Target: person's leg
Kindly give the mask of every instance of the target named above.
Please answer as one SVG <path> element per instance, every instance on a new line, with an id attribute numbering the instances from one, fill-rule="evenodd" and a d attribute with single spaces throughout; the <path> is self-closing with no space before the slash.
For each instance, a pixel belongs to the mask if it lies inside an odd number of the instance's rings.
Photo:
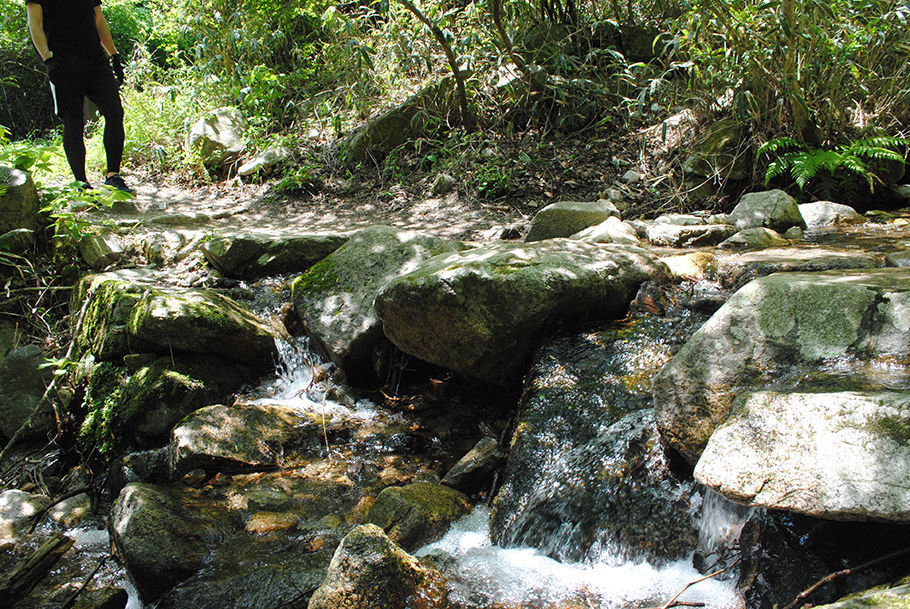
<path id="1" fill-rule="evenodd" d="M 75 180 L 87 183 L 85 167 L 86 152 L 83 137 L 84 125 L 83 108 L 84 86 L 84 76 L 78 61 L 70 57 L 60 57 L 59 60 L 63 66 L 65 77 L 59 86 L 52 85 L 52 92 L 54 99 L 56 113 L 64 122 L 63 145 L 65 154 Z"/>
<path id="2" fill-rule="evenodd" d="M 119 174 L 124 147 L 125 135 L 123 122 L 124 114 L 118 88 L 111 69 L 106 58 L 101 58 L 92 62 L 90 69 L 90 78 L 87 95 L 96 105 L 105 119 L 103 139 L 107 163 L 106 176 Z"/>

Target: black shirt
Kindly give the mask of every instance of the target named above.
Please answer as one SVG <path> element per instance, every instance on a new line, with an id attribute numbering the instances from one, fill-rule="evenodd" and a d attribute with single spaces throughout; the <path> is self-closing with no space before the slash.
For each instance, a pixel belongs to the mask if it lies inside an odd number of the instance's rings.
<path id="1" fill-rule="evenodd" d="M 43 10 L 43 25 L 48 41 L 49 49 L 56 54 L 90 56 L 103 52 L 95 23 L 94 7 L 101 5 L 101 0 L 26 0 L 26 3 L 35 3 L 41 5 Z"/>

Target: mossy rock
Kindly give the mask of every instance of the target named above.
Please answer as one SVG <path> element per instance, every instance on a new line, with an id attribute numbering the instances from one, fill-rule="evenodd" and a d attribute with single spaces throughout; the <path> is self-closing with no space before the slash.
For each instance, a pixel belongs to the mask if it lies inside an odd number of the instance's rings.
<path id="1" fill-rule="evenodd" d="M 749 177 L 753 156 L 749 149 L 742 149 L 745 139 L 745 126 L 734 119 L 728 118 L 713 123 L 697 139 L 689 149 L 689 155 L 683 163 L 683 169 L 686 175 L 708 178 L 718 177 L 721 181 L 732 180 L 743 180 Z"/>
<path id="2" fill-rule="evenodd" d="M 149 447 L 163 444 L 172 427 L 187 415 L 201 407 L 223 401 L 246 381 L 251 379 L 250 372 L 214 356 L 177 357 L 163 357 L 131 374 L 124 366 L 109 362 L 101 362 L 91 374 L 85 398 L 86 414 L 81 424 L 80 442 L 85 449 L 93 449 L 110 458 L 127 447 Z"/>
<path id="3" fill-rule="evenodd" d="M 335 234 L 303 234 L 259 231 L 247 231 L 242 233 L 224 235 L 207 241 L 202 244 L 201 249 L 209 263 L 227 277 L 235 277 L 245 279 L 254 279 L 277 274 L 302 272 L 335 251 L 347 241 L 347 236 Z"/>
<path id="4" fill-rule="evenodd" d="M 307 332 L 327 355 L 350 374 L 357 376 L 368 361 L 372 348 L 382 340 L 382 327 L 373 305 L 377 293 L 389 281 L 412 270 L 423 261 L 440 254 L 464 250 L 466 246 L 459 242 L 425 235 L 388 226 L 374 226 L 355 233 L 344 246 L 313 266 L 292 283 L 292 295 L 294 304 Z"/>
<path id="5" fill-rule="evenodd" d="M 377 497 L 368 514 L 368 522 L 378 525 L 389 535 L 390 539 L 406 550 L 412 551 L 426 544 L 441 538 L 452 523 L 469 512 L 471 508 L 468 498 L 461 492 L 449 487 L 438 484 L 426 483 L 416 483 L 405 486 L 385 488 Z"/>

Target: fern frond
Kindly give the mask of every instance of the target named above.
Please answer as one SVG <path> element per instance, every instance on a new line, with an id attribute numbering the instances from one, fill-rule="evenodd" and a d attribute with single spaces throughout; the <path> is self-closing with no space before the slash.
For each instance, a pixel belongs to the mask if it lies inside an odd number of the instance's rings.
<path id="1" fill-rule="evenodd" d="M 898 162 L 904 162 L 903 156 L 897 152 L 887 148 L 863 145 L 861 142 L 857 142 L 843 151 L 845 155 L 861 157 L 882 160 L 892 160 Z"/>
<path id="2" fill-rule="evenodd" d="M 791 174 L 799 187 L 803 189 L 810 180 L 816 176 L 821 169 L 827 169 L 831 174 L 843 163 L 843 156 L 839 153 L 835 151 L 825 150 L 814 150 L 807 153 L 802 153 L 793 159 L 791 165 L 790 170 Z"/>
<path id="3" fill-rule="evenodd" d="M 779 160 L 774 160 L 767 168 L 764 180 L 766 186 L 775 178 L 783 174 L 789 168 Z"/>
<path id="4" fill-rule="evenodd" d="M 910 145 L 910 138 L 906 138 L 893 136 L 877 136 L 875 137 L 864 138 L 853 143 L 855 145 L 867 146 L 885 148 L 897 148 Z"/>
<path id="5" fill-rule="evenodd" d="M 780 151 L 793 150 L 793 149 L 800 150 L 804 149 L 804 145 L 793 138 L 784 136 L 784 137 L 775 138 L 759 146 L 756 152 L 756 157 L 760 157 L 765 154 L 776 153 Z"/>
<path id="6" fill-rule="evenodd" d="M 870 191 L 874 191 L 874 180 L 878 179 L 865 163 L 855 156 L 845 156 L 842 163 L 843 167 L 851 171 L 866 180 L 869 186 Z"/>

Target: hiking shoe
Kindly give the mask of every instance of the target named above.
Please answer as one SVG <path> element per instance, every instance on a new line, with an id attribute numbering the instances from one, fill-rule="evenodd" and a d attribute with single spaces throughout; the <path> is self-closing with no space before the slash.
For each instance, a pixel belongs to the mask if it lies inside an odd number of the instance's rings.
<path id="1" fill-rule="evenodd" d="M 92 187 L 90 183 L 83 181 L 78 181 L 77 180 L 76 185 L 77 190 L 82 191 L 88 191 L 92 190 Z"/>
<path id="2" fill-rule="evenodd" d="M 122 177 L 118 174 L 114 174 L 107 177 L 104 182 L 104 186 L 110 186 L 118 190 L 122 191 L 131 195 L 135 194 L 134 190 L 128 187 Z"/>

